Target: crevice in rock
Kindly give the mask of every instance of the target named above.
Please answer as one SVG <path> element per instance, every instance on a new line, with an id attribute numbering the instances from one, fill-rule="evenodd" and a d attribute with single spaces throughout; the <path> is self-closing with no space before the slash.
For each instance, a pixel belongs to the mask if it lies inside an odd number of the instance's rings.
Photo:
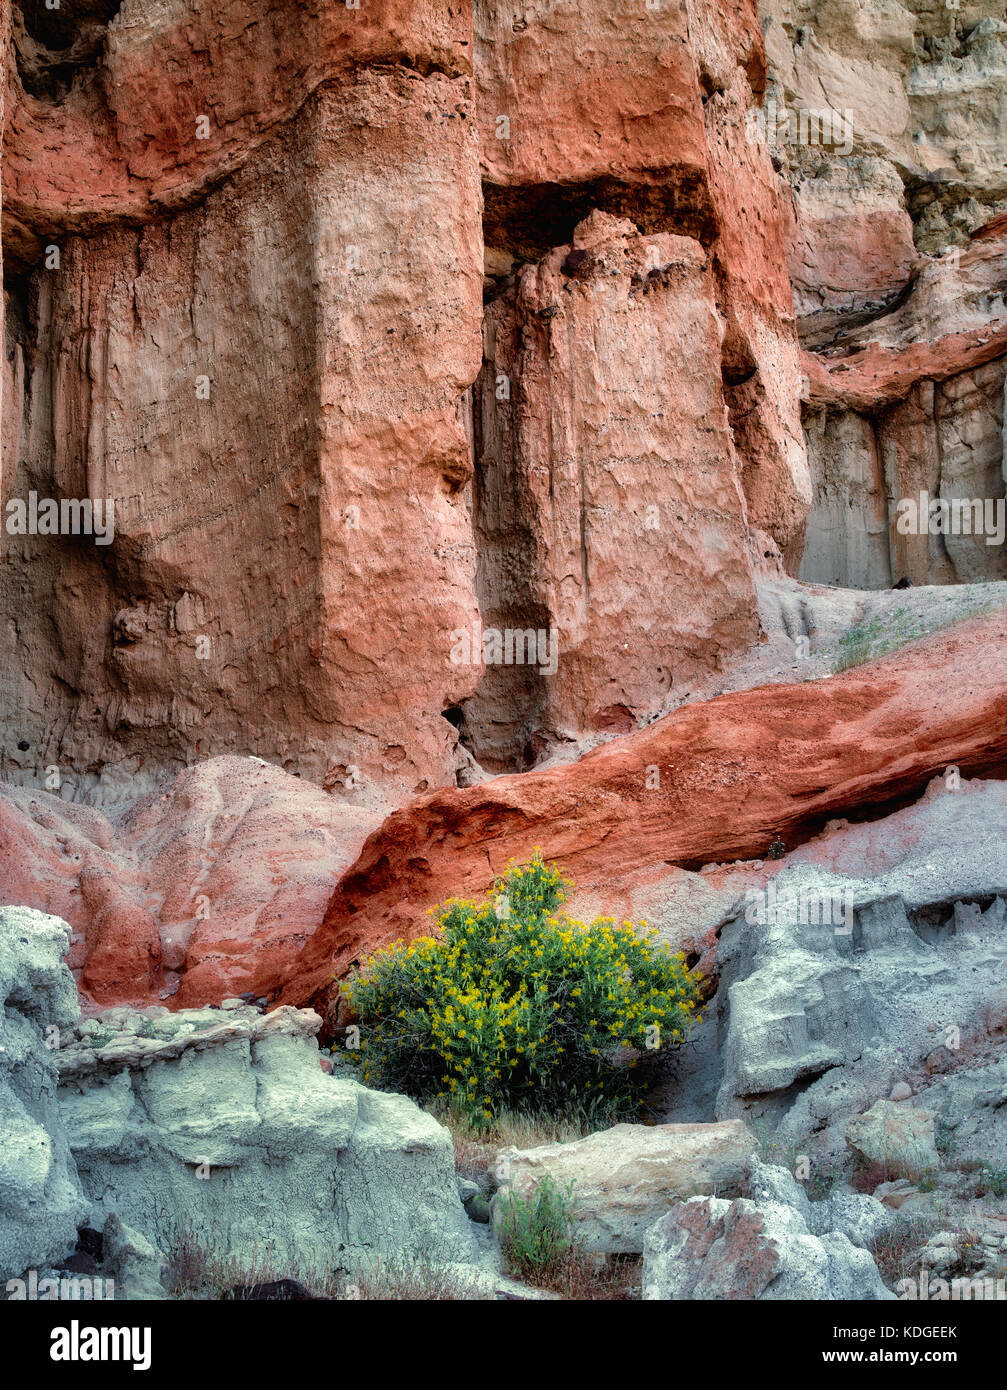
<path id="1" fill-rule="evenodd" d="M 848 336 L 864 327 L 897 311 L 907 300 L 914 290 L 919 274 L 916 269 L 902 287 L 889 296 L 863 305 L 858 309 L 840 312 L 825 310 L 799 319 L 799 337 L 803 348 L 827 356 L 849 351 Z"/>
<path id="2" fill-rule="evenodd" d="M 80 0 L 51 9 L 46 7 L 45 0 L 22 0 L 13 10 L 12 25 L 18 72 L 25 91 L 40 100 L 58 104 L 68 95 L 78 75 L 85 70 L 96 68 L 103 52 L 108 25 L 118 12 L 121 0 Z"/>
<path id="3" fill-rule="evenodd" d="M 550 614 L 538 591 L 536 545 L 530 521 L 535 509 L 511 441 L 515 438 L 513 422 L 521 407 L 520 373 L 512 373 L 509 399 L 497 400 L 497 364 L 487 359 L 475 387 L 473 525 L 477 551 L 476 593 L 479 605 L 482 632 L 549 632 Z M 537 665 L 505 661 L 488 663 L 476 693 L 462 703 L 458 737 L 484 770 L 494 773 L 523 771 L 533 766 L 549 741 L 538 727 L 546 696 L 544 678 Z"/>
<path id="4" fill-rule="evenodd" d="M 929 904 L 916 908 L 907 908 L 906 915 L 911 927 L 920 939 L 930 945 L 939 945 L 955 934 L 956 904 L 967 902 L 984 914 L 996 902 L 997 894 L 990 893 L 962 899 L 959 895 L 946 900 Z"/>
<path id="5" fill-rule="evenodd" d="M 692 237 L 709 247 L 718 231 L 707 182 L 698 171 L 685 171 L 676 168 L 652 173 L 650 182 L 629 182 L 609 177 L 572 184 L 551 183 L 510 187 L 484 180 L 484 238 L 487 246 L 525 260 L 539 260 L 555 246 L 570 243 L 575 227 L 596 209 L 632 220 L 644 235 L 665 232 Z"/>

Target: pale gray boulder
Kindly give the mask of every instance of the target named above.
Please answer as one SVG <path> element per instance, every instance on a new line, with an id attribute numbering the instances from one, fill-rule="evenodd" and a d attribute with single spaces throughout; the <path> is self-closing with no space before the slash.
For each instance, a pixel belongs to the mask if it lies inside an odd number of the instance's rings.
<path id="1" fill-rule="evenodd" d="M 884 1287 L 872 1255 L 839 1232 L 813 1233 L 799 1208 L 779 1201 L 696 1197 L 674 1208 L 646 1233 L 643 1250 L 643 1296 L 645 1300 L 775 1301 L 788 1300 L 885 1300 L 895 1296 Z"/>
<path id="2" fill-rule="evenodd" d="M 788 1169 L 778 1165 L 764 1163 L 754 1154 L 745 1163 L 745 1195 L 757 1204 L 770 1203 L 792 1207 L 799 1213 L 811 1229 L 815 1229 L 812 1205 L 804 1189 Z"/>
<path id="3" fill-rule="evenodd" d="M 144 1236 L 128 1227 L 113 1213 L 106 1220 L 103 1231 L 103 1274 L 114 1281 L 114 1296 L 116 1301 L 149 1301 L 166 1299 L 169 1293 L 170 1277 L 168 1261 Z"/>
<path id="4" fill-rule="evenodd" d="M 844 1235 L 855 1245 L 873 1251 L 878 1240 L 893 1225 L 893 1212 L 872 1195 L 852 1192 L 838 1191 L 814 1207 L 826 1208 L 816 1220 L 815 1230 L 828 1230 Z M 816 1224 L 820 1219 L 821 1227 Z"/>
<path id="5" fill-rule="evenodd" d="M 243 1006 L 223 1014 L 214 1010 L 179 1011 L 144 1037 L 133 1034 L 129 1019 L 120 1036 L 96 1050 L 84 1036 L 61 1056 L 60 1106 L 85 1192 L 93 1203 L 95 1225 L 112 1212 L 163 1251 L 183 1234 L 209 1250 L 310 1280 L 375 1252 L 417 1253 L 438 1261 L 470 1261 L 475 1241 L 456 1186 L 452 1142 L 446 1129 L 407 1098 L 375 1091 L 321 1071 L 315 1034 L 321 1022 L 316 1013 L 284 1007 L 264 1016 Z"/>
<path id="6" fill-rule="evenodd" d="M 0 907 L 0 1003 L 3 1008 L 0 1049 L 0 1279 L 19 1278 L 29 1269 L 44 1269 L 73 1250 L 87 1206 L 57 1109 L 57 1073 L 54 1047 L 61 1031 L 72 1026 L 78 1011 L 75 982 L 61 960 L 68 946 L 69 929 L 61 919 L 25 907 Z"/>
<path id="7" fill-rule="evenodd" d="M 934 1112 L 908 1103 L 882 1099 L 849 1122 L 846 1129 L 847 1142 L 856 1153 L 869 1162 L 885 1168 L 889 1177 L 915 1177 L 937 1169 L 940 1161 L 935 1145 Z"/>
<path id="8" fill-rule="evenodd" d="M 756 1149 L 756 1138 L 739 1120 L 711 1124 L 645 1125 L 622 1123 L 570 1142 L 545 1144 L 521 1151 L 511 1147 L 498 1153 L 496 1168 L 500 1186 L 493 1203 L 494 1222 L 499 1222 L 511 1193 L 527 1200 L 543 1180 L 549 1177 L 560 1192 L 572 1188 L 576 1200 L 571 1220 L 578 1239 L 586 1250 L 596 1254 L 640 1252 L 645 1231 L 674 1203 L 700 1192 L 740 1195 L 745 1163 Z"/>

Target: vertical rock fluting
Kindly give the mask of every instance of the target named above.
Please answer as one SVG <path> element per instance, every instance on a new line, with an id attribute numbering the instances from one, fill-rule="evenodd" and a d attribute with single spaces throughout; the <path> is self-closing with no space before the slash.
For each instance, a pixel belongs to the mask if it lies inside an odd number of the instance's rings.
<path id="1" fill-rule="evenodd" d="M 835 389 L 810 392 L 805 421 L 815 491 L 800 574 L 805 579 L 868 589 L 903 580 L 929 584 L 1004 577 L 1004 547 L 972 534 L 900 534 L 896 528 L 899 504 L 919 497 L 1002 506 L 1005 495 L 1002 405 L 1007 325 L 1003 294 L 1004 240 L 997 228 L 1007 205 L 1007 22 L 997 0 L 963 0 L 953 5 L 910 0 L 849 4 L 826 0 L 761 0 L 770 77 L 759 132 L 791 190 L 789 261 L 802 342 L 819 360 L 804 365 L 812 382 L 823 365 Z M 853 403 L 838 373 L 861 370 L 859 356 L 873 344 L 890 360 L 876 363 L 871 386 Z"/>
<path id="2" fill-rule="evenodd" d="M 478 584 L 483 623 L 491 630 L 556 631 L 558 671 L 492 665 L 465 711 L 464 734 L 480 761 L 493 770 L 527 766 L 544 750 L 587 732 L 630 730 L 668 695 L 750 643 L 758 632 L 754 587 L 743 539 L 749 521 L 773 535 L 788 558 L 799 558 L 810 491 L 799 413 L 799 352 L 782 247 L 784 223 L 769 157 L 748 138 L 748 117 L 760 98 L 766 65 L 753 5 L 708 5 L 697 0 L 687 5 L 532 4 L 517 22 L 503 5 L 476 6 L 477 77 L 486 202 L 487 267 L 493 278 L 484 336 L 486 361 L 476 394 Z"/>
<path id="3" fill-rule="evenodd" d="M 696 239 L 659 233 L 644 238 L 630 221 L 597 212 L 576 227 L 572 244 L 523 269 L 512 287 L 487 312 L 487 363 L 479 389 L 481 455 L 477 518 L 484 622 L 493 630 L 540 629 L 556 632 L 555 669 L 503 664 L 490 667 L 477 695 L 466 706 L 466 723 L 478 761 L 497 770 L 506 766 L 506 735 L 521 735 L 513 750 L 532 762 L 534 752 L 565 733 L 629 730 L 679 682 L 690 680 L 755 639 L 757 627 L 754 587 L 748 560 L 744 508 L 720 372 L 721 323 L 709 257 Z M 508 712 L 528 710 L 525 727 L 513 729 Z"/>
<path id="4" fill-rule="evenodd" d="M 847 329 L 833 349 L 804 355 L 809 387 L 805 423 L 815 478 L 815 502 L 810 515 L 801 578 L 855 587 L 884 587 L 905 578 L 918 585 L 1003 579 L 1007 572 L 1002 525 L 1007 481 L 1004 464 L 1004 399 L 1007 370 L 1007 319 L 1002 292 L 1007 265 L 1007 231 L 996 222 L 952 258 L 924 262 L 898 306 L 859 327 Z"/>
<path id="5" fill-rule="evenodd" d="M 474 554 L 465 486 L 472 469 L 460 405 L 479 367 L 482 258 L 478 154 L 471 100 L 469 27 L 449 5 L 281 6 L 167 4 L 152 12 L 126 1 L 108 25 L 95 68 L 76 71 L 62 101 L 24 90 L 26 43 L 6 63 L 12 101 L 3 166 L 10 267 L 4 497 L 112 498 L 116 539 L 104 550 L 82 537 L 4 536 L 5 720 L 14 736 L 5 751 L 5 774 L 31 782 L 54 764 L 77 795 L 106 795 L 117 780 L 134 796 L 173 767 L 215 751 L 256 752 L 353 795 L 406 794 L 453 778 L 455 734 L 440 712 L 474 687 L 477 677 L 447 664 L 448 632 L 474 616 Z"/>
<path id="6" fill-rule="evenodd" d="M 90 535 L 5 534 L 1 579 L 3 776 L 94 801 L 141 794 L 186 763 L 221 752 L 255 752 L 355 800 L 397 799 L 453 781 L 466 760 L 459 733 L 490 771 L 533 763 L 558 740 L 632 728 L 679 685 L 753 641 L 758 620 L 744 534 L 751 521 L 797 557 L 810 494 L 798 418 L 799 353 L 784 265 L 784 225 L 769 157 L 747 134 L 766 76 L 762 41 L 752 0 L 529 4 L 518 18 L 497 3 L 385 0 L 360 6 L 171 0 L 153 10 L 135 0 L 94 0 L 75 19 L 15 4 L 5 57 L 7 107 L 3 159 L 6 344 L 3 409 L 3 498 L 110 499 L 115 537 L 100 547 Z M 555 636 L 560 660 L 486 667 L 480 632 L 487 625 Z M 467 660 L 453 660 L 459 632 L 471 636 Z"/>

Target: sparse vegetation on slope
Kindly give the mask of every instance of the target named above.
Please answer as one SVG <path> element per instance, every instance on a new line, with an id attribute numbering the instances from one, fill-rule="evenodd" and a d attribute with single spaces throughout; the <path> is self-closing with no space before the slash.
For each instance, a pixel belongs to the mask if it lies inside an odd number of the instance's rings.
<path id="1" fill-rule="evenodd" d="M 976 601 L 964 607 L 958 606 L 956 594 L 948 594 L 945 600 L 945 608 L 935 607 L 928 610 L 912 612 L 902 606 L 890 614 L 879 614 L 856 623 L 843 634 L 838 643 L 832 669 L 835 674 L 880 658 L 916 640 L 951 625 L 991 611 L 1000 605 L 996 600 Z"/>

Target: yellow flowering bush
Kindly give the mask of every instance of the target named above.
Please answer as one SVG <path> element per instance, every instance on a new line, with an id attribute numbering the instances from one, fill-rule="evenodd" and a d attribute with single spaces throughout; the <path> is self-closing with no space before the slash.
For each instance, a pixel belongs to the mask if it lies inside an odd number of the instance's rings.
<path id="1" fill-rule="evenodd" d="M 361 1028 L 360 1050 L 352 1054 L 366 1083 L 426 1100 L 441 1097 L 477 1122 L 488 1122 L 501 1110 L 553 1110 L 572 1107 L 602 1119 L 631 1111 L 639 1090 L 638 1056 L 658 1055 L 684 1041 L 700 1010 L 700 978 L 651 933 L 603 917 L 588 926 L 559 911 L 570 883 L 537 852 L 529 864 L 509 867 L 482 904 L 452 899 L 435 910 L 440 935 L 394 944 L 372 955 L 361 974 L 342 987 Z"/>

